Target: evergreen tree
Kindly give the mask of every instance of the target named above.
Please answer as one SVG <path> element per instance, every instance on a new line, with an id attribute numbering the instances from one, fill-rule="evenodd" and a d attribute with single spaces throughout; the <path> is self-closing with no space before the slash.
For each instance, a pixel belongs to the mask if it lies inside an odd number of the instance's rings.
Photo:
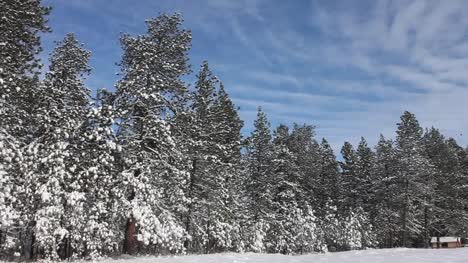
<path id="1" fill-rule="evenodd" d="M 240 156 L 240 129 L 242 125 L 231 102 L 219 81 L 211 72 L 207 62 L 204 62 L 198 75 L 192 107 L 192 117 L 187 135 L 191 137 L 192 143 L 189 147 L 189 151 L 191 166 L 186 195 L 189 201 L 185 225 L 187 231 L 191 236 L 191 240 L 186 242 L 186 246 L 191 251 L 222 251 L 235 247 L 241 250 L 238 221 L 235 216 L 238 205 L 235 200 L 235 193 L 231 188 L 234 181 L 238 175 Z"/>
<path id="2" fill-rule="evenodd" d="M 245 215 L 241 211 L 244 204 L 241 200 L 243 196 L 241 169 L 241 130 L 243 126 L 243 122 L 241 121 L 236 108 L 226 92 L 222 83 L 220 83 L 217 98 L 214 105 L 215 119 L 217 132 L 213 139 L 217 142 L 220 146 L 217 152 L 219 161 L 218 175 L 221 180 L 221 197 L 222 205 L 218 207 L 224 209 L 222 212 L 224 224 L 218 227 L 216 243 L 222 243 L 216 245 L 216 247 L 238 251 L 243 251 L 244 245 L 241 234 L 241 223 Z"/>
<path id="3" fill-rule="evenodd" d="M 373 177 L 375 181 L 373 182 L 372 191 L 375 193 L 374 198 L 375 208 L 378 212 L 375 216 L 375 232 L 379 239 L 379 246 L 384 247 L 393 247 L 400 244 L 399 241 L 399 219 L 398 217 L 399 205 L 397 201 L 398 189 L 399 185 L 397 176 L 396 176 L 398 164 L 397 159 L 397 153 L 393 141 L 385 139 L 383 135 L 380 135 L 380 138 L 376 146 L 376 159 L 373 170 Z"/>
<path id="4" fill-rule="evenodd" d="M 27 209 L 29 187 L 26 184 L 27 173 L 33 168 L 26 165 L 30 163 L 26 160 L 25 145 L 35 139 L 31 134 L 35 129 L 33 114 L 37 101 L 35 94 L 38 83 L 38 76 L 41 65 L 37 55 L 41 51 L 40 38 L 40 33 L 50 32 L 50 28 L 46 24 L 46 16 L 50 13 L 50 8 L 42 6 L 40 0 L 32 1 L 1 1 L 0 6 L 1 17 L 0 22 L 0 133 L 4 151 L 1 158 L 2 168 L 2 180 L 4 185 L 9 184 L 2 196 L 6 210 L 1 209 L 0 217 L 5 219 L 2 224 L 0 238 L 0 250 L 8 246 L 10 253 L 29 255 L 29 248 L 24 236 L 31 236 L 26 233 L 29 226 L 27 222 L 31 212 Z M 15 224 L 11 225 L 12 212 L 15 216 Z"/>
<path id="5" fill-rule="evenodd" d="M 298 207 L 295 212 L 291 211 L 290 219 L 292 227 L 292 232 L 295 233 L 295 243 L 296 253 L 324 251 L 326 249 L 323 238 L 323 233 L 319 225 L 319 220 L 315 214 L 316 202 L 316 196 L 314 190 L 320 179 L 320 146 L 314 138 L 315 134 L 313 126 L 307 125 L 302 125 L 294 124 L 293 128 L 286 142 L 288 149 L 293 156 L 298 170 L 295 177 L 298 188 L 295 192 L 297 205 Z"/>
<path id="6" fill-rule="evenodd" d="M 457 156 L 451 162 L 453 165 L 451 176 L 448 180 L 449 185 L 451 183 L 452 188 L 450 192 L 446 194 L 449 205 L 449 212 L 445 215 L 452 218 L 446 218 L 445 223 L 449 235 L 464 236 L 468 233 L 468 210 L 467 205 L 468 197 L 467 193 L 468 185 L 468 165 L 468 157 L 467 153 L 463 148 L 459 146 L 455 139 L 449 137 L 446 141 L 449 151 L 448 156 Z"/>
<path id="7" fill-rule="evenodd" d="M 359 206 L 358 208 L 348 212 L 345 217 L 339 217 L 337 226 L 335 226 L 336 230 L 335 237 L 336 246 L 337 246 L 339 250 L 345 250 L 364 249 L 370 247 L 374 247 L 376 244 L 376 237 L 373 231 L 372 225 L 368 217 L 366 212 Z"/>
<path id="8" fill-rule="evenodd" d="M 340 217 L 343 210 L 338 211 L 338 207 L 342 207 L 342 191 L 338 163 L 331 147 L 327 140 L 323 138 L 319 148 L 320 152 L 319 162 L 320 166 L 320 175 L 319 179 L 314 187 L 316 212 L 318 217 L 321 222 L 320 227 L 323 234 L 323 238 L 327 245 L 327 250 L 335 251 L 337 249 L 341 249 L 341 246 L 337 243 L 337 239 L 340 229 Z"/>
<path id="9" fill-rule="evenodd" d="M 219 196 L 214 196 L 217 185 L 216 171 L 218 162 L 217 157 L 213 151 L 219 146 L 212 140 L 213 132 L 216 132 L 214 120 L 214 102 L 216 98 L 216 86 L 218 82 L 217 78 L 213 76 L 205 60 L 198 75 L 197 79 L 192 107 L 192 117 L 187 135 L 191 137 L 193 143 L 189 147 L 189 151 L 191 166 L 186 195 L 189 201 L 185 225 L 186 230 L 191 237 L 190 243 L 187 239 L 185 246 L 191 251 L 199 251 L 203 249 L 208 250 L 209 242 L 209 227 L 212 222 L 209 217 L 213 204 Z"/>
<path id="10" fill-rule="evenodd" d="M 358 201 L 358 195 L 359 179 L 357 174 L 358 172 L 358 158 L 354 149 L 351 143 L 345 142 L 341 150 L 343 160 L 340 164 L 342 173 L 342 179 L 343 183 L 344 197 L 343 204 L 345 208 L 356 208 Z"/>
<path id="11" fill-rule="evenodd" d="M 30 115 L 36 104 L 35 89 L 38 83 L 38 76 L 41 64 L 37 56 L 42 50 L 40 43 L 40 33 L 50 31 L 49 27 L 46 25 L 47 21 L 46 17 L 50 12 L 50 8 L 42 6 L 40 0 L 34 0 L 32 1 L 2 1 L 0 4 L 0 14 L 2 14 L 0 21 L 0 108 L 4 109 L 0 118 L 0 126 L 13 136 L 29 141 L 32 139 L 27 137 L 29 131 L 35 128 Z"/>
<path id="12" fill-rule="evenodd" d="M 89 108 L 85 122 L 80 127 L 76 135 L 72 154 L 74 162 L 70 168 L 75 175 L 70 184 L 76 189 L 71 195 L 82 197 L 69 206 L 67 220 L 72 227 L 69 232 L 69 239 L 62 243 L 60 248 L 61 258 L 94 258 L 112 254 L 118 252 L 122 237 L 120 230 L 121 225 L 117 223 L 123 220 L 122 215 L 114 212 L 122 209 L 123 190 L 122 183 L 117 176 L 120 172 L 120 161 L 122 157 L 121 147 L 117 145 L 112 126 L 114 122 L 114 111 L 112 106 L 113 96 L 102 88 L 98 93 L 98 99 L 93 107 Z"/>
<path id="13" fill-rule="evenodd" d="M 0 191 L 0 254 L 2 251 L 9 254 L 20 253 L 20 249 L 21 241 L 18 234 L 23 227 L 21 220 L 24 210 L 22 198 L 26 189 L 24 189 L 24 183 L 16 174 L 23 172 L 21 168 L 21 162 L 23 158 L 22 150 L 19 143 L 15 138 L 4 131 L 0 130 L 0 187 L 3 191 Z"/>
<path id="14" fill-rule="evenodd" d="M 272 193 L 272 214 L 274 215 L 270 220 L 270 228 L 267 234 L 266 241 L 268 251 L 278 253 L 289 254 L 298 250 L 296 239 L 299 233 L 295 231 L 300 228 L 293 224 L 297 222 L 296 216 L 300 208 L 298 203 L 302 198 L 302 192 L 299 185 L 301 177 L 299 167 L 297 166 L 294 154 L 288 149 L 289 131 L 288 127 L 284 125 L 280 125 L 275 132 L 274 145 L 274 157 L 272 161 L 272 168 L 271 175 L 273 183 Z"/>
<path id="15" fill-rule="evenodd" d="M 315 200 L 314 185 L 318 184 L 320 176 L 320 153 L 319 145 L 314 138 L 315 134 L 313 126 L 307 125 L 299 125 L 295 124 L 287 142 L 289 150 L 295 155 L 296 164 L 299 168 L 301 172 L 300 174 L 299 183 L 303 196 L 299 202 L 300 207 L 306 211 L 311 204 L 314 204 Z"/>
<path id="16" fill-rule="evenodd" d="M 320 165 L 321 169 L 320 178 L 319 184 L 317 185 L 315 190 L 318 209 L 318 213 L 320 210 L 327 209 L 327 204 L 337 207 L 341 207 L 342 203 L 342 197 L 343 195 L 341 187 L 341 180 L 339 172 L 339 168 L 338 163 L 332 149 L 330 145 L 326 139 L 322 139 L 320 146 Z M 325 214 L 322 211 L 321 214 Z"/>
<path id="17" fill-rule="evenodd" d="M 27 207 L 31 214 L 29 218 L 32 232 L 31 244 L 33 248 L 33 254 L 52 258 L 67 257 L 72 253 L 65 253 L 65 246 L 77 246 L 69 238 L 80 238 L 76 236 L 70 237 L 71 231 L 77 227 L 76 221 L 80 221 L 82 211 L 76 210 L 76 203 L 84 198 L 83 189 L 79 182 L 73 182 L 78 178 L 71 167 L 76 166 L 73 150 L 78 144 L 75 140 L 77 131 L 86 119 L 86 115 L 89 105 L 89 90 L 83 85 L 83 77 L 91 71 L 88 64 L 90 53 L 79 46 L 73 34 L 68 34 L 52 53 L 50 59 L 50 70 L 46 75 L 44 83 L 38 87 L 38 102 L 33 113 L 38 127 L 34 135 L 35 140 L 28 146 L 33 152 L 30 158 L 37 158 L 34 166 L 30 168 L 32 172 L 26 178 L 28 187 L 32 189 L 28 199 L 36 200 Z"/>
<path id="18" fill-rule="evenodd" d="M 189 31 L 180 28 L 182 21 L 180 15 L 165 15 L 146 21 L 148 28 L 147 33 L 136 37 L 124 34 L 121 39 L 123 54 L 121 63 L 122 77 L 116 88 L 115 104 L 118 118 L 117 138 L 126 154 L 123 160 L 124 166 L 122 174 L 122 181 L 127 186 L 126 193 L 125 208 L 122 212 L 127 219 L 125 234 L 125 252 L 131 254 L 137 253 L 137 240 L 148 249 L 150 244 L 160 251 L 180 251 L 183 247 L 185 232 L 175 214 L 179 207 L 173 204 L 184 202 L 183 183 L 187 175 L 181 150 L 175 143 L 175 136 L 171 133 L 175 118 L 183 109 L 180 104 L 187 92 L 180 77 L 189 72 L 187 53 L 190 47 L 191 35 Z"/>
<path id="19" fill-rule="evenodd" d="M 431 214 L 431 223 L 429 231 L 432 236 L 443 235 L 461 235 L 464 231 L 464 226 L 466 226 L 464 206 L 465 197 L 463 195 L 466 178 L 462 164 L 465 154 L 463 149 L 459 147 L 455 140 L 451 139 L 446 140 L 439 130 L 432 128 L 424 133 L 423 141 L 426 155 L 434 166 L 434 195 L 431 197 L 435 207 Z"/>
<path id="20" fill-rule="evenodd" d="M 410 246 L 415 240 L 427 244 L 428 236 L 428 212 L 433 204 L 431 200 L 433 185 L 433 174 L 431 165 L 423 153 L 422 140 L 422 129 L 419 124 L 414 115 L 406 111 L 401 117 L 401 121 L 398 125 L 396 142 L 398 159 L 398 168 L 397 173 L 399 186 L 397 199 L 401 207 L 399 214 L 400 218 L 401 246 Z"/>
<path id="21" fill-rule="evenodd" d="M 357 173 L 356 175 L 359 181 L 357 185 L 358 199 L 358 206 L 363 208 L 364 212 L 370 213 L 372 222 L 375 215 L 375 211 L 373 208 L 375 207 L 374 200 L 374 193 L 372 187 L 373 182 L 374 182 L 373 178 L 372 169 L 374 165 L 375 158 L 374 154 L 367 144 L 366 140 L 362 136 L 356 151 L 357 159 L 356 168 L 357 166 Z"/>
<path id="22" fill-rule="evenodd" d="M 91 53 L 83 48 L 78 42 L 73 33 L 68 33 L 63 41 L 57 43 L 57 47 L 53 51 L 50 57 L 50 66 L 40 93 L 40 100 L 36 111 L 38 116 L 40 127 L 38 136 L 42 136 L 45 134 L 50 137 L 54 136 L 66 139 L 72 137 L 73 131 L 85 121 L 90 102 L 90 92 L 85 86 L 83 82 L 85 76 L 89 75 L 91 69 L 88 63 L 90 58 Z"/>
<path id="23" fill-rule="evenodd" d="M 248 243 L 248 249 L 253 251 L 260 252 L 265 250 L 265 246 L 264 241 L 266 233 L 269 227 L 268 223 L 271 216 L 272 202 L 273 193 L 272 192 L 272 169 L 271 167 L 274 156 L 274 151 L 270 129 L 270 125 L 264 112 L 258 107 L 257 118 L 254 123 L 255 128 L 248 140 L 249 144 L 247 148 L 247 158 L 248 162 L 247 175 L 245 182 L 247 204 L 248 218 L 247 235 L 246 239 Z"/>

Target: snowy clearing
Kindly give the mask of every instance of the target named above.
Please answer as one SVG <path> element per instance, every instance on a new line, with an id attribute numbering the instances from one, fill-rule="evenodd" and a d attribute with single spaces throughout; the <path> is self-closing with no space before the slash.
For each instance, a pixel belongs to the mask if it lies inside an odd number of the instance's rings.
<path id="1" fill-rule="evenodd" d="M 468 248 L 450 249 L 411 249 L 400 248 L 396 249 L 381 249 L 361 251 L 354 251 L 307 255 L 299 256 L 287 256 L 276 254 L 255 254 L 251 253 L 241 254 L 229 253 L 225 254 L 197 255 L 169 257 L 150 257 L 124 258 L 116 260 L 106 260 L 103 262 L 116 263 L 148 263 L 152 262 L 161 263 L 248 263 L 252 262 L 259 263 L 279 263 L 286 262 L 303 263 L 310 262 L 333 263 L 428 263 L 464 263 L 468 262 Z"/>

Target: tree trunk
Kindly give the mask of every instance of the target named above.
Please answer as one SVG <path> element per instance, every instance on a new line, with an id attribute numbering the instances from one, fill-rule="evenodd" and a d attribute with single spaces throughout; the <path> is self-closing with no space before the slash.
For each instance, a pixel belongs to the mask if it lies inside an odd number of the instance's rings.
<path id="1" fill-rule="evenodd" d="M 35 221 L 32 221 L 28 227 L 27 228 L 24 234 L 25 235 L 24 240 L 24 247 L 23 249 L 25 258 L 32 260 L 36 258 L 37 249 L 36 248 L 35 236 L 34 231 Z"/>
<path id="2" fill-rule="evenodd" d="M 58 255 L 61 260 L 63 260 L 67 258 L 67 248 L 68 240 L 65 236 L 59 245 L 58 251 Z"/>
<path id="3" fill-rule="evenodd" d="M 136 223 L 134 218 L 132 214 L 129 219 L 127 221 L 125 234 L 124 249 L 124 253 L 127 254 L 132 255 L 136 254 L 137 250 L 136 229 Z"/>
<path id="4" fill-rule="evenodd" d="M 210 213 L 210 208 L 208 208 L 208 218 L 207 225 L 208 239 L 207 237 L 208 241 L 206 247 L 206 252 L 204 253 L 208 254 L 210 251 L 211 242 L 210 227 L 210 220 L 211 222 Z"/>
<path id="5" fill-rule="evenodd" d="M 393 239 L 394 233 L 394 229 L 392 228 L 390 232 L 390 236 L 388 246 L 388 248 L 393 248 L 394 244 Z"/>
<path id="6" fill-rule="evenodd" d="M 409 193 L 408 195 L 409 187 L 409 183 L 407 178 L 405 178 L 405 198 L 403 206 L 402 225 L 402 247 L 407 247 L 407 216 L 409 204 Z"/>
<path id="7" fill-rule="evenodd" d="M 424 209 L 424 225 L 425 229 L 424 242 L 424 247 L 427 248 L 429 247 L 429 239 L 428 222 L 428 211 L 427 204 Z"/>
<path id="8" fill-rule="evenodd" d="M 193 209 L 193 202 L 194 188 L 196 172 L 196 163 L 197 165 L 196 158 L 192 160 L 192 169 L 190 173 L 189 190 L 187 198 L 190 200 L 186 217 L 185 228 L 186 232 L 190 235 L 191 227 L 191 221 Z M 190 240 L 186 239 L 184 242 L 184 247 L 187 251 L 188 250 L 190 246 Z"/>

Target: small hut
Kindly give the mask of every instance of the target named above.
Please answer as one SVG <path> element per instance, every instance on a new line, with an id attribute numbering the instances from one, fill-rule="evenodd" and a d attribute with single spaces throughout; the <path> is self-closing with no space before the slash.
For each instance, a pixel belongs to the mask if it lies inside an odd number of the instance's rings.
<path id="1" fill-rule="evenodd" d="M 431 240 L 431 247 L 434 248 L 457 248 L 461 247 L 461 238 L 457 237 L 432 237 Z"/>

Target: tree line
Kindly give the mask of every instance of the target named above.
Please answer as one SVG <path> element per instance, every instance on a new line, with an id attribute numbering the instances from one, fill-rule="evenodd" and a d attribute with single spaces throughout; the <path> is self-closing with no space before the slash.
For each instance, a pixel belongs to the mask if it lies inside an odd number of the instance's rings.
<path id="1" fill-rule="evenodd" d="M 40 34 L 52 31 L 46 24 L 51 8 L 42 6 L 40 0 L 0 2 L 0 144 L 0 257 L 31 259 L 75 259 L 132 254 L 212 253 L 230 251 L 246 251 L 290 254 L 384 247 L 426 247 L 430 236 L 456 235 L 465 237 L 468 225 L 468 150 L 459 146 L 454 139 L 445 137 L 435 128 L 423 130 L 412 112 L 403 112 L 393 140 L 382 137 L 373 150 L 363 137 L 356 147 L 345 141 L 341 151 L 342 159 L 337 159 L 329 143 L 324 139 L 318 142 L 312 125 L 280 125 L 272 130 L 265 113 L 259 108 L 252 133 L 245 138 L 241 134 L 243 123 L 223 84 L 212 72 L 207 61 L 200 66 L 193 89 L 181 78 L 192 73 L 188 54 L 192 40 L 191 32 L 182 27 L 182 16 L 164 14 L 146 21 L 147 32 L 137 36 L 123 34 L 120 39 L 122 50 L 120 79 L 112 92 L 101 88 L 94 99 L 84 80 L 92 72 L 88 63 L 91 55 L 70 32 L 59 42 L 49 58 L 49 67 L 43 76 L 38 55 L 41 51 Z"/>

